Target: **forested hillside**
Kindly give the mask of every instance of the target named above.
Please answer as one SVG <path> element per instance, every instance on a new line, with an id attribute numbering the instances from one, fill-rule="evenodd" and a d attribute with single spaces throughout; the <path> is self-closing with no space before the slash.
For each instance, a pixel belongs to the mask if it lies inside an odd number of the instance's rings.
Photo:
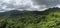
<path id="1" fill-rule="evenodd" d="M 0 28 L 60 28 L 60 8 L 56 7 L 52 8 L 50 8 L 44 11 L 25 11 L 13 10 L 1 13 L 0 14 Z"/>

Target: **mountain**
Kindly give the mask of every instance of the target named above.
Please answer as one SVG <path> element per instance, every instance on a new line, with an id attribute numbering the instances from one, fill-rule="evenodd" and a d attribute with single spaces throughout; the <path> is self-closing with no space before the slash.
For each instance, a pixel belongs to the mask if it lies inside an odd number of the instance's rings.
<path id="1" fill-rule="evenodd" d="M 14 10 L 8 11 L 1 13 L 0 14 L 0 25 L 1 23 L 0 28 L 53 28 L 54 27 L 55 28 L 60 28 L 59 25 L 60 27 L 60 8 L 50 8 L 44 11 L 24 11 Z M 56 11 L 56 12 L 55 13 L 55 11 Z M 51 13 L 52 12 L 54 13 Z M 45 15 L 45 16 L 44 17 L 44 15 Z M 39 26 L 40 27 L 38 27 L 38 26 Z M 51 27 L 51 26 L 52 26 L 52 27 Z"/>
<path id="2" fill-rule="evenodd" d="M 43 12 L 39 11 L 22 11 L 16 10 L 13 10 L 9 11 L 0 13 L 0 16 L 19 16 L 30 15 L 35 15 L 33 14 L 38 15 L 39 15 Z"/>
<path id="3" fill-rule="evenodd" d="M 0 13 L 0 16 L 8 16 L 12 14 L 15 15 L 16 14 L 17 15 L 21 15 L 23 12 L 15 10 L 11 10 L 13 11 L 9 11 Z"/>
<path id="4" fill-rule="evenodd" d="M 52 7 L 54 8 L 49 8 L 44 11 L 46 12 L 51 12 L 60 11 L 60 8 L 56 7 Z"/>
<path id="5" fill-rule="evenodd" d="M 51 8 L 47 9 L 44 11 L 25 11 L 13 10 L 0 13 L 0 16 L 21 16 L 32 15 L 47 15 L 47 14 L 55 11 L 59 11 L 60 9 L 60 8 L 56 7 Z"/>

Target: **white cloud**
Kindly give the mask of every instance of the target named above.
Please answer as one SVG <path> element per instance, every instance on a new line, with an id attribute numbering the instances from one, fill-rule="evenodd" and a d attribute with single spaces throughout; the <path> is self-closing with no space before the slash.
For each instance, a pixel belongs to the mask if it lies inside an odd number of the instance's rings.
<path id="1" fill-rule="evenodd" d="M 31 11 L 40 9 L 40 6 L 37 5 L 34 5 L 34 3 L 31 0 L 2 0 L 2 3 L 0 4 L 1 5 L 1 9 L 3 9 L 3 11 L 6 11 L 7 10 L 8 11 L 8 10 L 14 10 L 15 9 L 19 10 L 19 9 L 21 10 L 22 9 L 22 10 L 30 10 Z M 2 4 L 4 4 L 2 5 Z M 13 9 L 13 8 L 15 8 Z"/>
<path id="2" fill-rule="evenodd" d="M 60 5 L 56 5 L 55 7 L 59 7 L 60 9 Z"/>
<path id="3" fill-rule="evenodd" d="M 18 10 L 24 11 L 23 10 L 33 11 L 37 10 L 38 11 L 42 11 L 50 7 L 52 7 L 56 6 L 56 4 L 59 8 L 60 6 L 59 7 L 60 4 L 59 5 L 60 2 L 60 0 L 54 0 L 56 1 L 52 0 L 0 0 L 0 12 L 1 10 L 4 11 L 15 10 L 13 9 Z M 58 4 L 59 4 L 58 6 L 57 4 Z"/>

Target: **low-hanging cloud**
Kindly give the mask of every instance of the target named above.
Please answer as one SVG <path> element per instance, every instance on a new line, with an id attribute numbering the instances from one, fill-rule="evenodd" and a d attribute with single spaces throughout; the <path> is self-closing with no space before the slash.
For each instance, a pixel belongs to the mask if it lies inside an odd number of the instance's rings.
<path id="1" fill-rule="evenodd" d="M 22 10 L 33 11 L 42 11 L 48 8 L 55 7 L 56 6 L 57 8 L 57 6 L 60 7 L 60 1 L 60 0 L 0 0 L 0 11 L 3 11 L 1 12 L 6 11 L 13 10 L 17 10 L 24 11 Z M 58 5 L 59 5 L 59 6 L 58 6 Z"/>

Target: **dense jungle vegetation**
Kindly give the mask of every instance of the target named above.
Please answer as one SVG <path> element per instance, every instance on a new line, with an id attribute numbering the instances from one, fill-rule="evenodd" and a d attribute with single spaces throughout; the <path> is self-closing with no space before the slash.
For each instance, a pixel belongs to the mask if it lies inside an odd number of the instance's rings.
<path id="1" fill-rule="evenodd" d="M 52 7 L 54 8 L 50 8 L 44 11 L 23 11 L 23 12 L 16 10 L 14 10 L 6 12 L 0 13 L 0 28 L 60 28 L 60 8 L 56 7 Z"/>

